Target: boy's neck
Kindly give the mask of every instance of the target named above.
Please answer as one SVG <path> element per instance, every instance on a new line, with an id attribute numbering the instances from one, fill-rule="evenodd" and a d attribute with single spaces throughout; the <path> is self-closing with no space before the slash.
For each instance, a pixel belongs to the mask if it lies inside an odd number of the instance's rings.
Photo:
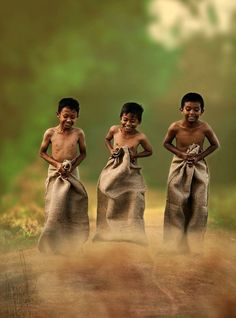
<path id="1" fill-rule="evenodd" d="M 73 127 L 68 128 L 64 128 L 60 125 L 59 124 L 56 128 L 56 131 L 61 134 L 69 132 L 73 130 Z"/>
<path id="2" fill-rule="evenodd" d="M 198 126 L 200 122 L 199 120 L 198 120 L 194 122 L 190 122 L 186 120 L 183 120 L 182 123 L 183 126 L 189 128 L 194 128 Z"/>

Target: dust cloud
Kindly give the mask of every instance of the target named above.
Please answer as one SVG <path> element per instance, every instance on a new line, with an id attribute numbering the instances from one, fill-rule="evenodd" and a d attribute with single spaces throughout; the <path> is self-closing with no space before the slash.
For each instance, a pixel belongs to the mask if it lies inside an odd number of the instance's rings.
<path id="1" fill-rule="evenodd" d="M 204 252 L 200 254 L 191 253 L 187 254 L 170 253 L 164 249 L 161 238 L 162 234 L 155 224 L 147 224 L 146 228 L 150 244 L 146 247 L 124 242 L 94 243 L 90 239 L 75 255 L 42 255 L 34 248 L 2 255 L 0 263 L 1 275 L 1 317 L 64 317 L 68 318 L 93 317 L 113 318 L 128 317 L 208 317 L 218 318 L 233 317 L 236 310 L 236 261 L 235 236 L 222 231 L 208 230 L 206 235 Z"/>

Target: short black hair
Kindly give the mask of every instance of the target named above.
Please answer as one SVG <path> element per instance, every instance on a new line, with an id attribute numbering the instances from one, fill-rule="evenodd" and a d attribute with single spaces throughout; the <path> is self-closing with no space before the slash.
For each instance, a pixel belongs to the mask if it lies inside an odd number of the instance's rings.
<path id="1" fill-rule="evenodd" d="M 204 110 L 204 101 L 202 96 L 198 93 L 192 92 L 190 92 L 186 94 L 182 97 L 181 104 L 181 110 L 182 110 L 186 102 L 198 102 L 200 103 L 201 111 L 202 113 Z"/>
<path id="2" fill-rule="evenodd" d="M 60 113 L 64 107 L 68 107 L 69 109 L 74 110 L 77 112 L 77 116 L 79 114 L 80 108 L 79 102 L 75 99 L 70 97 L 66 98 L 62 98 L 59 102 L 58 107 L 58 113 Z"/>
<path id="3" fill-rule="evenodd" d="M 120 118 L 121 118 L 123 114 L 127 114 L 130 113 L 137 116 L 137 118 L 141 124 L 142 119 L 143 107 L 137 103 L 133 102 L 126 102 L 122 107 L 120 114 Z"/>

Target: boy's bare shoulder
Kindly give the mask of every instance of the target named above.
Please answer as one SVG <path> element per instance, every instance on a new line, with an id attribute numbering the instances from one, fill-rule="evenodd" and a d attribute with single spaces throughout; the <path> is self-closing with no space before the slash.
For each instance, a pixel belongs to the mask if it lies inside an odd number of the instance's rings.
<path id="1" fill-rule="evenodd" d="M 84 133 L 83 129 L 82 129 L 78 127 L 75 127 L 74 126 L 73 131 L 79 135 L 84 135 Z"/>
<path id="2" fill-rule="evenodd" d="M 206 132 L 212 130 L 212 129 L 208 123 L 200 120 L 198 120 L 196 128 L 199 130 L 203 131 L 201 132 Z"/>
<path id="3" fill-rule="evenodd" d="M 109 131 L 113 133 L 117 133 L 118 131 L 120 126 L 118 125 L 114 125 L 110 127 Z"/>
<path id="4" fill-rule="evenodd" d="M 45 132 L 44 135 L 48 137 L 52 137 L 52 136 L 55 132 L 57 128 L 58 127 L 50 127 L 52 128 L 48 128 Z"/>
<path id="5" fill-rule="evenodd" d="M 210 126 L 207 122 L 201 121 L 199 119 L 199 123 L 202 128 L 207 130 L 212 129 Z"/>
<path id="6" fill-rule="evenodd" d="M 170 124 L 169 129 L 170 130 L 175 131 L 181 128 L 182 126 L 182 121 L 180 120 L 178 121 L 176 121 Z"/>
<path id="7" fill-rule="evenodd" d="M 147 139 L 147 135 L 146 137 L 145 133 L 138 131 L 137 130 L 136 134 L 140 140 L 146 140 Z"/>

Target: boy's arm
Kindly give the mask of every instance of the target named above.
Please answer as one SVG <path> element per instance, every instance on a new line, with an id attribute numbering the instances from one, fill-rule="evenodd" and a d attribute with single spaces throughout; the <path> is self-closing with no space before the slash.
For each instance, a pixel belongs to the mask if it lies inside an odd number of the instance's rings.
<path id="1" fill-rule="evenodd" d="M 146 136 L 143 133 L 142 135 L 142 139 L 141 137 L 140 143 L 143 149 L 144 150 L 140 152 L 133 155 L 131 155 L 133 159 L 134 158 L 138 158 L 151 156 L 153 152 L 152 147 Z"/>
<path id="2" fill-rule="evenodd" d="M 205 135 L 208 140 L 210 144 L 210 146 L 202 152 L 197 155 L 195 161 L 199 161 L 203 159 L 207 156 L 213 152 L 218 148 L 220 147 L 220 144 L 218 139 L 212 128 L 207 124 L 206 127 Z"/>
<path id="3" fill-rule="evenodd" d="M 172 143 L 172 142 L 175 138 L 177 133 L 177 128 L 176 123 L 172 123 L 168 129 L 168 130 L 163 142 L 163 146 L 168 150 L 180 158 L 184 160 L 188 159 L 187 158 L 187 154 L 181 151 L 175 146 Z"/>
<path id="4" fill-rule="evenodd" d="M 71 170 L 73 170 L 78 166 L 79 166 L 81 162 L 85 159 L 86 155 L 86 148 L 85 135 L 83 131 L 81 130 L 79 131 L 78 140 L 79 152 L 80 152 L 78 156 L 72 160 L 72 166 Z"/>
<path id="5" fill-rule="evenodd" d="M 111 155 L 112 153 L 113 155 L 114 149 L 111 141 L 113 140 L 116 126 L 112 126 L 109 130 L 105 138 L 105 144 Z"/>
<path id="6" fill-rule="evenodd" d="M 47 154 L 47 152 L 49 145 L 51 142 L 51 138 L 54 132 L 55 131 L 51 128 L 47 130 L 44 135 L 43 138 L 40 148 L 39 153 L 41 158 L 42 158 L 50 164 L 54 166 L 59 171 L 60 171 L 62 167 L 61 168 L 61 163 L 57 162 L 53 157 Z"/>

